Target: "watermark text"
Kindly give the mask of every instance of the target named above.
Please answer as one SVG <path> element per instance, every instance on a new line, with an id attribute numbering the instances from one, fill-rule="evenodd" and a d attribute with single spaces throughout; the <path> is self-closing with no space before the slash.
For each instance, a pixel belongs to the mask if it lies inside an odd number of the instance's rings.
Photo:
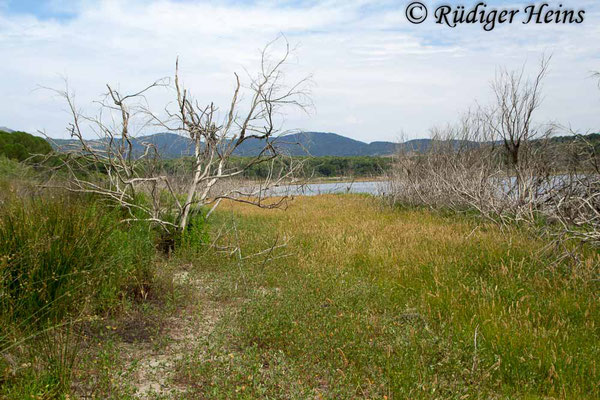
<path id="1" fill-rule="evenodd" d="M 515 23 L 528 24 L 580 24 L 584 22 L 585 16 L 585 10 L 565 7 L 562 3 L 555 5 L 544 3 L 527 5 L 521 8 L 509 8 L 501 9 L 488 7 L 485 2 L 479 2 L 469 8 L 463 5 L 441 5 L 436 7 L 432 14 L 434 23 L 454 28 L 462 24 L 479 24 L 486 31 L 493 31 L 498 25 Z M 429 15 L 429 11 L 424 3 L 420 1 L 410 2 L 405 11 L 405 15 L 408 21 L 414 24 L 423 23 Z"/>

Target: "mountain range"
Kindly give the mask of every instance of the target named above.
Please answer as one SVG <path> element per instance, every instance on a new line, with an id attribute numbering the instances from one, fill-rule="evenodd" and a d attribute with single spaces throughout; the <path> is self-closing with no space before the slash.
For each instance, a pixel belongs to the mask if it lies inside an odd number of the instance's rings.
<path id="1" fill-rule="evenodd" d="M 397 143 L 382 141 L 367 143 L 333 133 L 323 132 L 303 132 L 278 137 L 273 143 L 280 153 L 293 156 L 385 156 L 393 154 L 398 147 Z M 192 155 L 191 139 L 171 133 L 158 133 L 151 135 L 138 137 L 133 140 L 134 152 L 141 154 L 144 148 L 143 143 L 149 143 L 155 146 L 163 158 L 175 158 Z M 236 150 L 234 154 L 238 156 L 255 156 L 263 149 L 265 144 L 263 140 L 251 138 L 243 142 Z M 72 145 L 77 145 L 77 141 L 73 139 L 54 139 L 52 144 L 60 148 Z M 421 147 L 423 140 L 428 141 L 427 139 L 411 141 L 415 147 Z"/>
<path id="2" fill-rule="evenodd" d="M 400 143 L 385 141 L 376 141 L 369 143 L 356 140 L 337 134 L 329 132 L 302 132 L 278 137 L 271 142 L 279 153 L 294 156 L 390 156 L 400 149 L 407 149 L 411 151 L 422 152 L 426 151 L 431 147 L 432 139 L 415 139 Z M 190 139 L 183 136 L 171 133 L 158 133 L 150 135 L 137 137 L 132 139 L 134 154 L 142 154 L 145 148 L 144 143 L 155 145 L 162 158 L 170 159 L 193 155 L 192 143 Z M 249 138 L 240 145 L 233 154 L 237 156 L 255 156 L 261 152 L 265 146 L 264 140 Z M 49 139 L 50 144 L 59 151 L 69 148 L 79 148 L 79 142 L 75 139 Z M 102 139 L 88 140 L 90 145 L 101 144 Z M 0 131 L 9 132 L 15 132 L 11 129 L 0 126 Z"/>
<path id="3" fill-rule="evenodd" d="M 400 143 L 385 141 L 376 141 L 369 143 L 356 140 L 337 134 L 329 132 L 302 132 L 278 137 L 272 143 L 278 149 L 279 153 L 294 156 L 390 156 L 400 149 L 418 152 L 426 152 L 432 144 L 432 139 L 415 139 Z M 158 133 L 150 135 L 133 138 L 134 153 L 142 154 L 145 148 L 144 143 L 154 144 L 162 158 L 170 159 L 192 155 L 192 143 L 189 138 L 171 133 Z M 264 149 L 265 144 L 263 140 L 251 138 L 241 144 L 233 154 L 237 156 L 254 156 Z M 79 147 L 77 139 L 49 139 L 50 144 L 59 151 L 71 147 Z M 574 135 L 552 137 L 551 140 L 555 142 L 568 142 L 574 140 Z M 600 142 L 600 133 L 587 134 L 588 141 Z M 0 131 L 11 133 L 16 131 L 5 127 L 0 127 Z M 478 146 L 482 143 L 474 142 L 467 142 L 469 146 Z M 100 143 L 100 139 L 89 140 L 89 144 Z M 461 142 L 453 139 L 453 145 L 458 146 Z"/>

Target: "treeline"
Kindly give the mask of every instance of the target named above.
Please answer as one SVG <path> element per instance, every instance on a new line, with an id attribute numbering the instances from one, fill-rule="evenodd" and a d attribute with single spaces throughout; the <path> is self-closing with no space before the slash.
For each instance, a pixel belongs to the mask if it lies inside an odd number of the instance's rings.
<path id="1" fill-rule="evenodd" d="M 381 176 L 390 171 L 392 164 L 392 157 L 351 156 L 341 157 L 331 156 L 323 157 L 304 157 L 280 158 L 273 160 L 274 168 L 271 162 L 264 162 L 252 165 L 246 168 L 242 177 L 250 179 L 261 179 L 267 177 L 270 171 L 281 168 L 288 169 L 291 163 L 302 163 L 299 173 L 305 177 L 342 177 L 346 176 L 359 177 L 374 177 Z M 167 173 L 176 174 L 183 171 L 190 171 L 194 160 L 189 157 L 181 158 L 163 161 L 163 167 Z M 242 169 L 251 163 L 252 158 L 244 157 L 231 157 L 226 168 L 235 170 Z"/>

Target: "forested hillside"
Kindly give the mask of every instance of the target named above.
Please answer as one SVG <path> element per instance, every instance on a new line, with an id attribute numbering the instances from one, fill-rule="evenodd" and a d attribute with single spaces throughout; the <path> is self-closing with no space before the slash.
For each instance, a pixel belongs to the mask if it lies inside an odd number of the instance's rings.
<path id="1" fill-rule="evenodd" d="M 46 140 L 40 137 L 37 137 L 27 133 L 18 131 L 8 132 L 0 129 L 0 155 L 14 160 L 22 161 L 35 154 L 46 154 L 53 150 L 52 148 Z"/>

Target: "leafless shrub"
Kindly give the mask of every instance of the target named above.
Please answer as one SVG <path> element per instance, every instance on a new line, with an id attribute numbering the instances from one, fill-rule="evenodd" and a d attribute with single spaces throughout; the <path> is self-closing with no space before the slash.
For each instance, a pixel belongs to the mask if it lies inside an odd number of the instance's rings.
<path id="1" fill-rule="evenodd" d="M 255 76 L 249 76 L 250 84 L 242 85 L 239 75 L 235 74 L 235 87 L 231 101 L 223 114 L 213 102 L 202 106 L 181 82 L 178 61 L 173 85 L 167 80 L 157 81 L 140 91 L 132 94 L 123 94 L 109 86 L 105 98 L 100 102 L 98 115 L 91 117 L 85 116 L 78 110 L 68 89 L 58 92 L 66 101 L 72 116 L 69 132 L 77 141 L 77 146 L 64 157 L 59 157 L 58 171 L 67 171 L 68 179 L 51 179 L 47 186 L 58 185 L 75 192 L 93 193 L 127 210 L 129 215 L 124 221 L 143 220 L 158 224 L 168 230 L 185 230 L 191 216 L 206 206 L 212 207 L 208 214 L 225 198 L 253 204 L 262 207 L 279 207 L 285 200 L 285 196 L 272 200 L 265 200 L 266 189 L 292 178 L 299 165 L 289 162 L 286 169 L 276 169 L 273 160 L 280 156 L 276 140 L 287 132 L 280 127 L 280 116 L 289 108 L 305 109 L 309 104 L 308 77 L 290 85 L 285 82 L 283 71 L 291 52 L 288 42 L 281 38 L 268 44 L 262 52 L 259 70 Z M 136 123 L 143 128 L 154 126 L 182 136 L 193 145 L 191 169 L 178 176 L 167 175 L 161 168 L 160 157 L 155 145 L 136 138 L 132 131 Z M 161 113 L 151 110 L 145 100 L 146 93 L 160 87 L 168 87 L 174 90 L 176 102 Z M 248 168 L 261 163 L 273 165 L 267 177 L 257 186 L 251 188 L 233 184 Z M 228 162 L 236 150 L 245 142 L 252 139 L 261 143 L 262 149 L 241 166 L 231 167 Z M 283 54 L 275 59 L 272 55 L 274 46 L 284 41 Z M 90 141 L 91 134 L 95 134 L 99 139 Z"/>
<path id="2" fill-rule="evenodd" d="M 552 219 L 559 222 L 562 228 L 560 232 L 563 236 L 569 239 L 576 239 L 582 242 L 589 243 L 596 247 L 600 246 L 600 156 L 598 152 L 598 143 L 594 143 L 583 135 L 575 134 L 577 140 L 569 144 L 565 152 L 570 160 L 562 177 L 563 184 L 557 189 L 552 201 L 552 206 L 548 213 Z"/>
<path id="3" fill-rule="evenodd" d="M 494 142 L 481 142 L 486 133 L 483 129 L 483 120 L 479 112 L 468 112 L 457 125 L 434 129 L 432 133 L 432 139 L 427 149 L 411 149 L 404 146 L 396 156 L 396 164 L 390 184 L 394 186 L 387 191 L 393 195 L 393 201 L 415 205 L 426 205 L 434 208 L 447 207 L 457 210 L 475 208 L 486 216 L 490 216 L 503 205 L 498 203 L 498 186 L 493 184 L 503 179 L 503 172 L 498 161 L 498 150 Z"/>
<path id="4" fill-rule="evenodd" d="M 505 70 L 498 73 L 492 84 L 495 102 L 490 107 L 480 107 L 468 113 L 455 125 L 433 130 L 431 147 L 418 151 L 402 146 L 396 157 L 396 166 L 390 178 L 390 186 L 387 191 L 394 202 L 438 208 L 444 207 L 459 211 L 476 209 L 483 217 L 502 223 L 523 222 L 532 225 L 542 217 L 548 221 L 546 233 L 550 232 L 553 238 L 561 242 L 574 239 L 600 246 L 600 163 L 598 144 L 581 135 L 574 134 L 563 142 L 552 140 L 553 133 L 561 127 L 552 124 L 536 125 L 533 121 L 541 102 L 541 89 L 543 80 L 547 73 L 549 59 L 544 57 L 533 80 L 525 78 L 522 70 L 510 72 Z"/>

